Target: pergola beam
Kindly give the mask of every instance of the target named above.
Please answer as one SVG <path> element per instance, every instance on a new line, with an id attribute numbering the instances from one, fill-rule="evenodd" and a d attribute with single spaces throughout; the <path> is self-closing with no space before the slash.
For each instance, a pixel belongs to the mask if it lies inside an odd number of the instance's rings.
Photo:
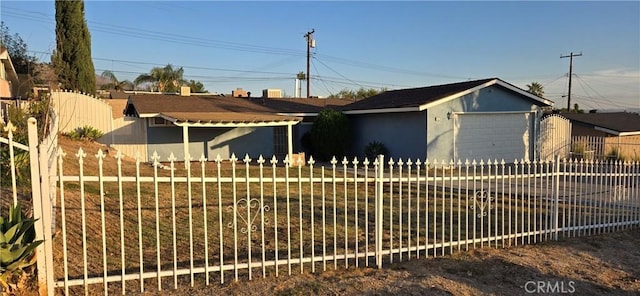
<path id="1" fill-rule="evenodd" d="M 265 122 L 228 123 L 212 123 L 190 122 L 179 122 L 173 121 L 173 124 L 177 126 L 181 126 L 183 130 L 183 146 L 185 169 L 190 160 L 189 145 L 189 127 L 207 127 L 211 128 L 222 127 L 228 128 L 230 127 L 234 128 L 241 127 L 264 127 L 287 126 L 287 152 L 290 159 L 293 154 L 293 125 L 297 124 L 301 121 L 295 121 L 289 120 L 287 121 Z"/>

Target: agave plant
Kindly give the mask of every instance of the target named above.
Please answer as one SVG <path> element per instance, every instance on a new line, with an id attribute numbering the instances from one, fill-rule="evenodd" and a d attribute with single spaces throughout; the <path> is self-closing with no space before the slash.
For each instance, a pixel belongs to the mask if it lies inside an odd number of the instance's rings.
<path id="1" fill-rule="evenodd" d="M 35 241 L 35 231 L 34 227 L 35 219 L 27 218 L 22 211 L 19 204 L 9 208 L 9 215 L 6 220 L 5 217 L 0 217 L 0 283 L 5 289 L 5 291 L 9 290 L 9 284 L 14 276 L 22 274 L 23 269 L 34 264 L 36 260 L 35 252 L 35 248 L 43 242 L 43 240 Z"/>

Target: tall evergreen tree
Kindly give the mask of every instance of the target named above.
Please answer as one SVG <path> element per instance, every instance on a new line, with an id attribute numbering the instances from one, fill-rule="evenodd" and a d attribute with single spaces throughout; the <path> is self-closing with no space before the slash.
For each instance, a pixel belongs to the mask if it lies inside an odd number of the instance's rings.
<path id="1" fill-rule="evenodd" d="M 65 89 L 78 90 L 87 93 L 94 94 L 96 90 L 96 77 L 91 55 L 91 43 L 90 36 L 84 14 L 84 1 L 80 0 L 55 0 L 56 16 L 56 39 L 57 47 L 55 53 L 52 57 L 52 61 L 62 87 Z"/>

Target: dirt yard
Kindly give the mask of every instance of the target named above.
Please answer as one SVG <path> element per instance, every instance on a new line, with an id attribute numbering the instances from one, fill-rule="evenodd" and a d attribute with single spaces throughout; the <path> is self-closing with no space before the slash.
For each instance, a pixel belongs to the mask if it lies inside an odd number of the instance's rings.
<path id="1" fill-rule="evenodd" d="M 422 258 L 389 265 L 380 270 L 372 268 L 356 268 L 332 270 L 315 274 L 306 273 L 287 276 L 260 278 L 250 281 L 245 280 L 222 285 L 214 283 L 208 287 L 200 286 L 165 292 L 161 295 L 533 295 L 537 294 L 614 295 L 640 295 L 640 229 L 589 237 L 574 238 L 534 245 L 512 247 L 505 249 L 479 249 L 443 257 L 426 259 Z"/>
<path id="2" fill-rule="evenodd" d="M 189 288 L 189 277 L 181 277 L 179 290 L 165 290 L 159 293 L 148 286 L 149 291 L 143 295 L 533 295 L 539 294 L 610 295 L 640 295 L 640 229 L 635 229 L 595 236 L 565 239 L 555 242 L 546 242 L 535 245 L 511 247 L 506 249 L 479 249 L 436 258 L 423 258 L 391 264 L 385 261 L 385 267 L 380 270 L 372 267 L 367 268 L 331 269 L 313 274 L 306 267 L 304 274 L 296 274 L 289 276 L 283 271 L 278 279 L 272 275 L 262 278 L 258 270 L 254 271 L 255 279 L 249 282 L 244 276 L 237 282 L 229 281 L 222 285 L 214 281 L 206 287 L 203 275 L 197 276 L 194 288 Z M 110 294 L 120 294 L 117 282 L 110 286 Z M 35 291 L 19 291 L 16 295 L 36 295 Z M 95 293 L 101 293 L 101 285 L 95 285 Z M 63 289 L 57 289 L 55 295 L 62 295 Z M 33 289 L 35 279 L 31 278 L 30 284 Z"/>

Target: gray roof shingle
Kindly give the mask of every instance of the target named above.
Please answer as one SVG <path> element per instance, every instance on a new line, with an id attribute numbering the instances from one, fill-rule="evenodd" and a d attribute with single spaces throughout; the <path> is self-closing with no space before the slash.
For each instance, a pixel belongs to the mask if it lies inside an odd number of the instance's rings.
<path id="1" fill-rule="evenodd" d="M 627 112 L 612 112 L 610 113 L 561 113 L 561 115 L 572 121 L 584 124 L 607 129 L 618 132 L 633 132 L 640 131 L 640 114 Z"/>
<path id="2" fill-rule="evenodd" d="M 542 106 L 549 106 L 552 102 L 528 93 L 521 89 L 498 78 L 489 78 L 477 80 L 439 85 L 424 87 L 404 89 L 388 91 L 382 93 L 345 106 L 342 110 L 347 111 L 383 109 L 410 108 L 417 108 L 423 105 L 435 102 L 442 99 L 467 91 L 491 82 L 516 92 Z"/>
<path id="3" fill-rule="evenodd" d="M 417 107 L 424 104 L 436 101 L 440 99 L 478 86 L 488 82 L 496 78 L 485 79 L 448 84 L 431 86 L 387 91 L 382 93 L 351 104 L 345 107 L 344 110 L 354 110 L 377 109 L 396 108 Z"/>
<path id="4" fill-rule="evenodd" d="M 269 108 L 244 99 L 219 96 L 187 96 L 156 94 L 130 95 L 125 112 L 127 116 L 136 116 L 162 114 L 180 121 L 187 122 L 205 122 L 209 123 L 222 122 L 264 122 L 281 121 L 300 120 L 295 117 L 277 116 L 275 110 Z"/>

